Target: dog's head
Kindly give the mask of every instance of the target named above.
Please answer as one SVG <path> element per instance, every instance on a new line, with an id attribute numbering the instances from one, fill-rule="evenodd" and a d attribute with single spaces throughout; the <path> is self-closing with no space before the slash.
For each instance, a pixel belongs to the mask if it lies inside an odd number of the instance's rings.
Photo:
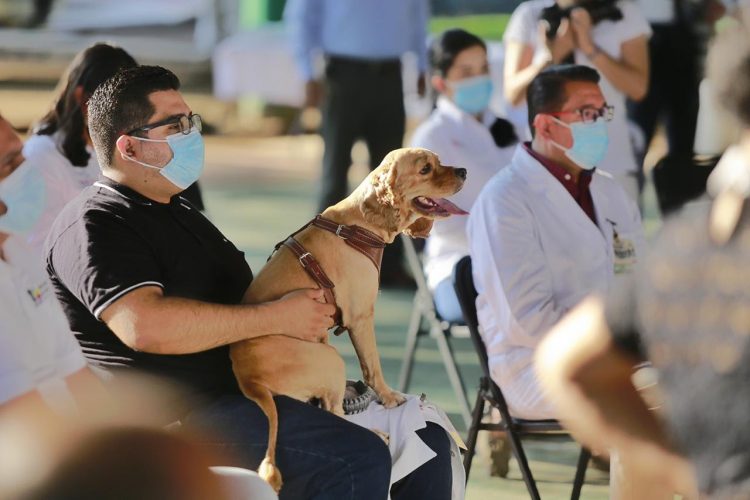
<path id="1" fill-rule="evenodd" d="M 402 231 L 413 237 L 427 237 L 434 220 L 452 215 L 464 215 L 468 213 L 444 198 L 456 193 L 461 189 L 466 178 L 466 169 L 441 165 L 437 155 L 427 149 L 415 148 L 404 148 L 390 152 L 364 182 L 368 187 L 371 194 L 364 199 L 362 210 L 368 221 L 381 227 L 394 235 Z"/>

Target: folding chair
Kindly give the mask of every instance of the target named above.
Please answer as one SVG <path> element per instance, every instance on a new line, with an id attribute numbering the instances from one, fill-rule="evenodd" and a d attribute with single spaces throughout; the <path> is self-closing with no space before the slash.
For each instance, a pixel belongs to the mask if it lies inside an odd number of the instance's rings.
<path id="1" fill-rule="evenodd" d="M 467 449 L 464 459 L 467 483 L 469 476 L 479 430 L 506 431 L 514 455 L 518 463 L 530 497 L 534 500 L 539 500 L 540 496 L 521 442 L 521 436 L 558 436 L 566 433 L 557 420 L 526 420 L 513 418 L 510 414 L 502 393 L 497 384 L 491 379 L 486 348 L 479 331 L 476 306 L 477 293 L 473 282 L 471 258 L 466 256 L 457 263 L 455 271 L 455 289 L 480 362 L 483 373 L 481 378 L 467 439 Z M 571 495 L 571 499 L 575 500 L 579 498 L 590 456 L 590 451 L 582 447 L 579 457 Z M 497 424 L 481 422 L 487 403 L 498 410 L 501 416 L 501 422 Z"/>
<path id="2" fill-rule="evenodd" d="M 466 338 L 470 336 L 466 325 L 448 322 L 439 317 L 435 307 L 432 293 L 428 287 L 422 266 L 422 262 L 410 237 L 402 235 L 403 244 L 409 266 L 414 276 L 417 286 L 413 303 L 412 313 L 407 334 L 406 345 L 399 378 L 398 389 L 401 393 L 409 390 L 417 346 L 420 338 L 428 335 L 435 339 L 452 387 L 459 403 L 459 408 L 466 427 L 471 424 L 471 414 L 468 399 L 450 340 L 455 337 Z"/>

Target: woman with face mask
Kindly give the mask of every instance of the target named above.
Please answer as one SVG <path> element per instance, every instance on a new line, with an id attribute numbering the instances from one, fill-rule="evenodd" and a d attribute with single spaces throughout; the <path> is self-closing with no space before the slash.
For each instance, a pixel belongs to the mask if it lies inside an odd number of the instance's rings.
<path id="1" fill-rule="evenodd" d="M 494 116 L 488 109 L 494 85 L 490 79 L 486 45 L 479 37 L 460 29 L 453 29 L 443 33 L 434 41 L 430 49 L 430 60 L 432 68 L 432 86 L 438 95 L 436 107 L 429 119 L 417 129 L 411 141 L 411 146 L 427 148 L 438 154 L 442 163 L 467 169 L 467 179 L 462 190 L 450 199 L 464 210 L 469 211 L 485 183 L 511 160 L 517 138 L 511 124 Z M 438 313 L 447 321 L 462 322 L 462 313 L 453 289 L 452 271 L 457 261 L 469 252 L 466 236 L 466 217 L 452 217 L 435 222 L 425 248 L 425 272 L 429 286 L 433 292 Z"/>

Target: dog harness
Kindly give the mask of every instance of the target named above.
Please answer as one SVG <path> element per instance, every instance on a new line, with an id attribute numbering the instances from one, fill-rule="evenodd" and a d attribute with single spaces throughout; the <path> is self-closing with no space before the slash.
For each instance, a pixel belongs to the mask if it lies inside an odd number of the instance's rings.
<path id="1" fill-rule="evenodd" d="M 357 225 L 350 226 L 339 224 L 318 214 L 315 218 L 296 231 L 285 240 L 277 244 L 274 249 L 274 253 L 283 245 L 290 249 L 294 253 L 302 267 L 324 292 L 325 301 L 337 307 L 334 317 L 335 335 L 339 335 L 348 329 L 343 323 L 342 313 L 336 302 L 334 289 L 335 285 L 328 277 L 314 256 L 301 245 L 294 237 L 298 233 L 311 226 L 325 230 L 334 234 L 345 241 L 345 243 L 369 258 L 375 267 L 379 277 L 383 251 L 385 244 L 384 240 L 374 233 Z"/>

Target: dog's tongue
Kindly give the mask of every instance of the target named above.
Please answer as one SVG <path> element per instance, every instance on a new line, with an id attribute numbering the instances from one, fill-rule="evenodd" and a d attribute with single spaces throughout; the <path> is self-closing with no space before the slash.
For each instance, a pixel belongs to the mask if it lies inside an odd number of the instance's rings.
<path id="1" fill-rule="evenodd" d="M 470 213 L 453 204 L 451 201 L 443 198 L 432 199 L 438 206 L 447 212 L 454 215 L 467 215 Z"/>

